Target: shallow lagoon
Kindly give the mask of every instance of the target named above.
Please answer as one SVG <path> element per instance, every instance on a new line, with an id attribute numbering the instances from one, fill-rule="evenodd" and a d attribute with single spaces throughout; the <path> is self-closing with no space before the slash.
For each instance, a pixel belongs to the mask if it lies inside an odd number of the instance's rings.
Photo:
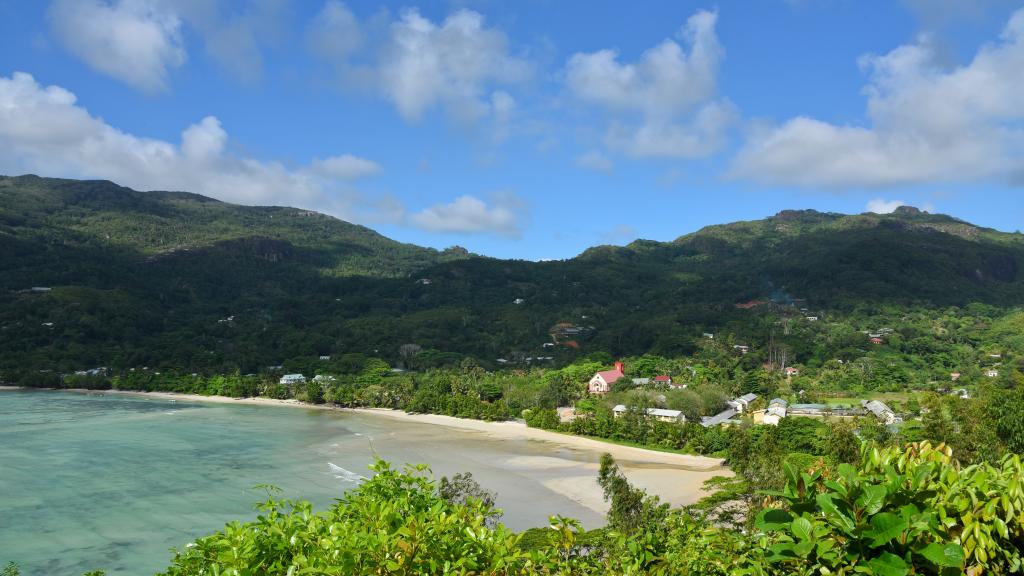
<path id="1" fill-rule="evenodd" d="M 284 496 L 309 499 L 322 509 L 359 481 L 376 454 L 394 463 L 429 463 L 438 476 L 469 470 L 482 485 L 498 493 L 498 503 L 505 511 L 504 522 L 515 530 L 545 524 L 548 513 L 577 517 L 590 527 L 601 525 L 603 519 L 592 510 L 544 487 L 544 481 L 585 481 L 570 463 L 593 462 L 595 455 L 533 440 L 498 440 L 478 433 L 360 414 L 294 408 L 198 403 L 111 394 L 38 391 L 1 391 L 0 404 L 0 562 L 17 561 L 25 575 L 79 576 L 87 570 L 104 569 L 109 576 L 151 574 L 167 566 L 172 549 L 217 529 L 230 520 L 254 517 L 253 504 L 265 497 L 256 484 L 274 484 L 284 490 Z M 538 457 L 568 464 L 535 466 Z"/>

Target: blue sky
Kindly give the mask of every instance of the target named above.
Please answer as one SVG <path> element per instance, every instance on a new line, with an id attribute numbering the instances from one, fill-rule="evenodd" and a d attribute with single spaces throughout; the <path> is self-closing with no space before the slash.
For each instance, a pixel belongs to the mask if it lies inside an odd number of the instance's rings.
<path id="1" fill-rule="evenodd" d="M 750 2 L 570 2 L 550 0 L 390 3 L 260 0 L 0 0 L 0 173 L 110 179 L 137 189 L 183 189 L 238 203 L 288 205 L 318 210 L 371 227 L 395 239 L 441 248 L 456 244 L 490 256 L 534 259 L 571 257 L 591 245 L 645 239 L 669 240 L 709 224 L 764 217 L 790 207 L 842 212 L 885 211 L 905 203 L 1013 232 L 1024 219 L 1024 13 L 1019 2 L 787 0 Z"/>

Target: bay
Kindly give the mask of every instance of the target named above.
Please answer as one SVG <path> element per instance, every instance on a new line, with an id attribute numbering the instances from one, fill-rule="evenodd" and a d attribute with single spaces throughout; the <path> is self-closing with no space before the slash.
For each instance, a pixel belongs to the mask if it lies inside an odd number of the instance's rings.
<path id="1" fill-rule="evenodd" d="M 580 464 L 593 465 L 596 455 L 541 441 L 497 439 L 478 433 L 363 414 L 295 408 L 191 402 L 113 394 L 42 391 L 4 391 L 0 393 L 0 563 L 17 562 L 25 576 L 79 576 L 87 570 L 104 569 L 109 576 L 152 574 L 169 565 L 171 551 L 236 519 L 255 518 L 254 504 L 267 496 L 258 484 L 272 484 L 282 489 L 284 497 L 309 499 L 322 510 L 370 473 L 367 467 L 378 456 L 398 465 L 426 462 L 438 477 L 468 470 L 485 487 L 497 493 L 505 524 L 516 530 L 545 525 L 549 513 L 577 517 L 589 528 L 603 524 L 601 514 L 545 487 L 545 483 L 594 481 L 580 475 Z"/>

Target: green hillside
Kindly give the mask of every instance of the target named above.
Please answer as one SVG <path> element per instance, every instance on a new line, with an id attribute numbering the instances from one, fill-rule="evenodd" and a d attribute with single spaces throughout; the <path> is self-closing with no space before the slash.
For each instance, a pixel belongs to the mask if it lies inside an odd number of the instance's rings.
<path id="1" fill-rule="evenodd" d="M 179 191 L 139 193 L 112 183 L 25 177 L 0 178 L 0 368 L 69 370 L 86 367 L 166 366 L 189 371 L 257 370 L 292 359 L 357 352 L 395 359 L 402 344 L 418 344 L 433 364 L 453 362 L 467 354 L 490 366 L 498 358 L 551 357 L 556 364 L 590 353 L 688 355 L 696 349 L 704 332 L 723 332 L 752 343 L 765 342 L 779 317 L 762 311 L 786 306 L 788 315 L 803 307 L 850 321 L 903 311 L 984 305 L 988 315 L 999 315 L 1024 302 L 1024 236 L 980 228 L 950 217 L 902 209 L 891 215 L 846 215 L 787 210 L 764 220 L 712 226 L 667 243 L 639 240 L 625 247 L 594 247 L 574 259 L 554 262 L 507 261 L 473 256 L 460 249 L 438 251 L 395 242 L 368 229 L 316 213 L 289 208 L 237 206 Z M 792 342 L 814 355 L 812 342 Z"/>

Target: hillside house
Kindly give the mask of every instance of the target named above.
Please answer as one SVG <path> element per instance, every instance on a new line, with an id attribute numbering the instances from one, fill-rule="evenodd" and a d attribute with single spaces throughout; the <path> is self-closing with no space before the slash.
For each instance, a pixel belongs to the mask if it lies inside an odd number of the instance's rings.
<path id="1" fill-rule="evenodd" d="M 633 378 L 632 381 L 633 385 L 638 386 L 647 386 L 651 384 L 651 378 Z"/>
<path id="2" fill-rule="evenodd" d="M 525 303 L 525 300 L 522 298 L 517 298 L 512 302 L 516 305 L 521 305 Z"/>
<path id="3" fill-rule="evenodd" d="M 599 395 L 607 394 L 611 389 L 612 385 L 624 376 L 624 364 L 616 361 L 614 369 L 605 371 L 597 372 L 591 379 L 588 384 L 588 389 L 589 393 Z"/>
<path id="4" fill-rule="evenodd" d="M 673 383 L 672 378 L 667 375 L 657 375 L 653 380 L 656 385 L 663 385 L 671 387 Z"/>
<path id="5" fill-rule="evenodd" d="M 786 367 L 785 370 L 785 375 L 788 377 L 798 376 L 799 374 L 799 369 L 798 369 L 794 367 Z"/>
<path id="6" fill-rule="evenodd" d="M 286 374 L 281 377 L 279 382 L 283 385 L 292 385 L 306 382 L 305 376 L 301 374 Z"/>
<path id="7" fill-rule="evenodd" d="M 815 322 L 819 320 L 819 318 L 820 317 L 811 315 L 812 316 L 807 316 L 805 317 L 807 321 Z"/>
<path id="8" fill-rule="evenodd" d="M 324 361 L 328 361 L 332 358 L 331 357 L 330 355 L 320 355 L 319 358 L 319 360 Z"/>
<path id="9" fill-rule="evenodd" d="M 711 333 L 704 332 L 702 335 L 703 338 L 708 339 L 714 339 L 714 335 L 715 334 Z"/>
<path id="10" fill-rule="evenodd" d="M 869 339 L 869 343 L 876 345 L 880 345 L 884 343 L 884 341 L 879 337 L 873 337 Z"/>
<path id="11" fill-rule="evenodd" d="M 774 398 L 769 403 L 769 407 L 763 412 L 762 423 L 768 425 L 778 425 L 781 419 L 786 417 L 789 404 L 786 400 L 779 398 Z"/>
<path id="12" fill-rule="evenodd" d="M 787 411 L 788 415 L 793 416 L 820 417 L 824 417 L 828 409 L 827 405 L 814 403 L 801 403 L 799 404 L 793 404 L 789 406 Z"/>
<path id="13" fill-rule="evenodd" d="M 861 405 L 870 413 L 887 425 L 896 423 L 901 421 L 894 411 L 883 402 L 876 400 L 864 400 Z"/>
<path id="14" fill-rule="evenodd" d="M 727 424 L 733 422 L 732 418 L 738 414 L 735 408 L 729 408 L 713 416 L 707 417 L 702 417 L 701 424 L 704 427 L 709 427 Z"/>
<path id="15" fill-rule="evenodd" d="M 999 376 L 999 374 L 998 370 L 994 369 L 989 369 L 984 372 L 984 376 L 991 378 L 995 378 Z"/>
<path id="16" fill-rule="evenodd" d="M 748 410 L 751 403 L 758 398 L 758 394 L 749 393 L 727 402 L 727 404 L 738 412 L 736 413 L 742 413 L 746 410 Z"/>
<path id="17" fill-rule="evenodd" d="M 961 373 L 957 372 L 951 372 L 950 375 L 951 381 L 956 381 L 960 379 L 961 375 Z"/>
<path id="18" fill-rule="evenodd" d="M 743 354 L 747 354 L 749 351 L 749 346 L 745 345 L 735 345 L 734 344 L 733 349 L 738 351 L 742 353 Z"/>

